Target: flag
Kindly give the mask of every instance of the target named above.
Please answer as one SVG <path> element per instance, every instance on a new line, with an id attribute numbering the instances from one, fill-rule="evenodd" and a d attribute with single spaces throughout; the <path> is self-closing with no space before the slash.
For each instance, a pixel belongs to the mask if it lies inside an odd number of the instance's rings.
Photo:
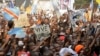
<path id="1" fill-rule="evenodd" d="M 14 35 L 15 33 L 16 37 L 20 38 L 24 38 L 26 36 L 26 32 L 21 28 L 14 28 L 9 31 L 8 32 L 9 35 Z"/>
<path id="2" fill-rule="evenodd" d="M 74 6 L 75 0 L 69 0 L 68 8 L 71 10 L 74 10 Z"/>
<path id="3" fill-rule="evenodd" d="M 8 31 L 8 34 L 12 35 L 16 33 L 16 31 L 21 30 L 21 28 L 13 28 L 15 29 L 10 29 L 12 30 Z"/>
<path id="4" fill-rule="evenodd" d="M 96 0 L 97 3 L 100 4 L 100 0 Z"/>
<path id="5" fill-rule="evenodd" d="M 93 9 L 93 3 L 94 5 L 93 1 L 94 0 L 91 0 L 89 8 Z"/>
<path id="6" fill-rule="evenodd" d="M 58 0 L 51 0 L 51 3 L 53 7 L 55 12 L 56 12 L 58 19 L 60 16 L 59 7 L 57 1 Z"/>
<path id="7" fill-rule="evenodd" d="M 25 10 L 26 0 L 25 0 L 21 6 L 20 9 L 24 11 Z"/>
<path id="8" fill-rule="evenodd" d="M 35 0 L 32 6 L 31 14 L 34 14 L 36 11 L 39 0 Z"/>
<path id="9" fill-rule="evenodd" d="M 25 8 L 25 12 L 28 14 L 30 14 L 32 11 L 32 7 L 33 1 L 31 1 L 31 3 Z"/>
<path id="10" fill-rule="evenodd" d="M 66 9 L 67 8 L 69 4 L 69 0 L 60 0 L 60 9 Z"/>
<path id="11" fill-rule="evenodd" d="M 13 18 L 18 19 L 18 16 L 20 12 L 19 9 L 15 8 L 3 8 L 3 13 L 2 11 L 3 17 L 7 20 L 12 20 Z"/>
<path id="12" fill-rule="evenodd" d="M 29 5 L 26 9 L 26 13 L 29 14 L 30 14 L 31 11 L 31 7 L 33 6 Z"/>
<path id="13" fill-rule="evenodd" d="M 14 4 L 12 0 L 10 0 L 8 4 L 9 9 L 10 8 L 14 8 Z"/>

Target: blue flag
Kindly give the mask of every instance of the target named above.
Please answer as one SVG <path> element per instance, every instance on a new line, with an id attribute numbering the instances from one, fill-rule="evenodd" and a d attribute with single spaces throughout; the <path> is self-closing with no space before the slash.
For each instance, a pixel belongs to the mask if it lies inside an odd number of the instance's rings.
<path id="1" fill-rule="evenodd" d="M 26 36 L 26 32 L 21 28 L 15 28 L 11 29 L 8 33 L 10 35 L 11 35 L 15 34 L 16 36 L 16 37 L 20 38 L 24 38 Z"/>
<path id="2" fill-rule="evenodd" d="M 16 15 L 18 18 L 19 13 L 20 15 L 20 10 L 16 7 L 14 8 L 5 8 L 8 10 L 3 10 L 2 14 L 3 14 L 4 19 L 8 20 L 8 21 L 13 19 L 17 17 L 13 16 Z"/>

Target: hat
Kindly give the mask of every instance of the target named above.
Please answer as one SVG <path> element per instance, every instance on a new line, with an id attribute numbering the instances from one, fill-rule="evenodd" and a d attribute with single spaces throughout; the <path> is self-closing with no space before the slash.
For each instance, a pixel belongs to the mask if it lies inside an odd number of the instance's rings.
<path id="1" fill-rule="evenodd" d="M 60 36 L 60 39 L 62 42 L 65 38 L 65 36 Z"/>
<path id="2" fill-rule="evenodd" d="M 78 53 L 85 47 L 82 45 L 78 45 L 75 47 L 75 51 Z"/>

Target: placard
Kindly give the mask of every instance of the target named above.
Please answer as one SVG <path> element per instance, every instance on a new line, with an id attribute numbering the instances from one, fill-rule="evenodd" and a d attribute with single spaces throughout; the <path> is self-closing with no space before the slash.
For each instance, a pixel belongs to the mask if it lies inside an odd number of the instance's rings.
<path id="1" fill-rule="evenodd" d="M 37 40 L 41 40 L 47 37 L 49 37 L 50 32 L 50 28 L 49 25 L 42 25 L 34 27 L 34 31 L 37 37 Z"/>

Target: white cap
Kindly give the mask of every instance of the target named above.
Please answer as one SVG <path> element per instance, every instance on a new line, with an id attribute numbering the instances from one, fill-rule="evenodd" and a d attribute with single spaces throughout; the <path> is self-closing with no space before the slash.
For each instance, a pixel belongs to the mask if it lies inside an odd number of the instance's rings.
<path id="1" fill-rule="evenodd" d="M 82 30 L 83 31 L 85 31 L 84 27 Z"/>
<path id="2" fill-rule="evenodd" d="M 21 41 L 18 41 L 18 45 L 21 46 L 25 44 Z"/>

